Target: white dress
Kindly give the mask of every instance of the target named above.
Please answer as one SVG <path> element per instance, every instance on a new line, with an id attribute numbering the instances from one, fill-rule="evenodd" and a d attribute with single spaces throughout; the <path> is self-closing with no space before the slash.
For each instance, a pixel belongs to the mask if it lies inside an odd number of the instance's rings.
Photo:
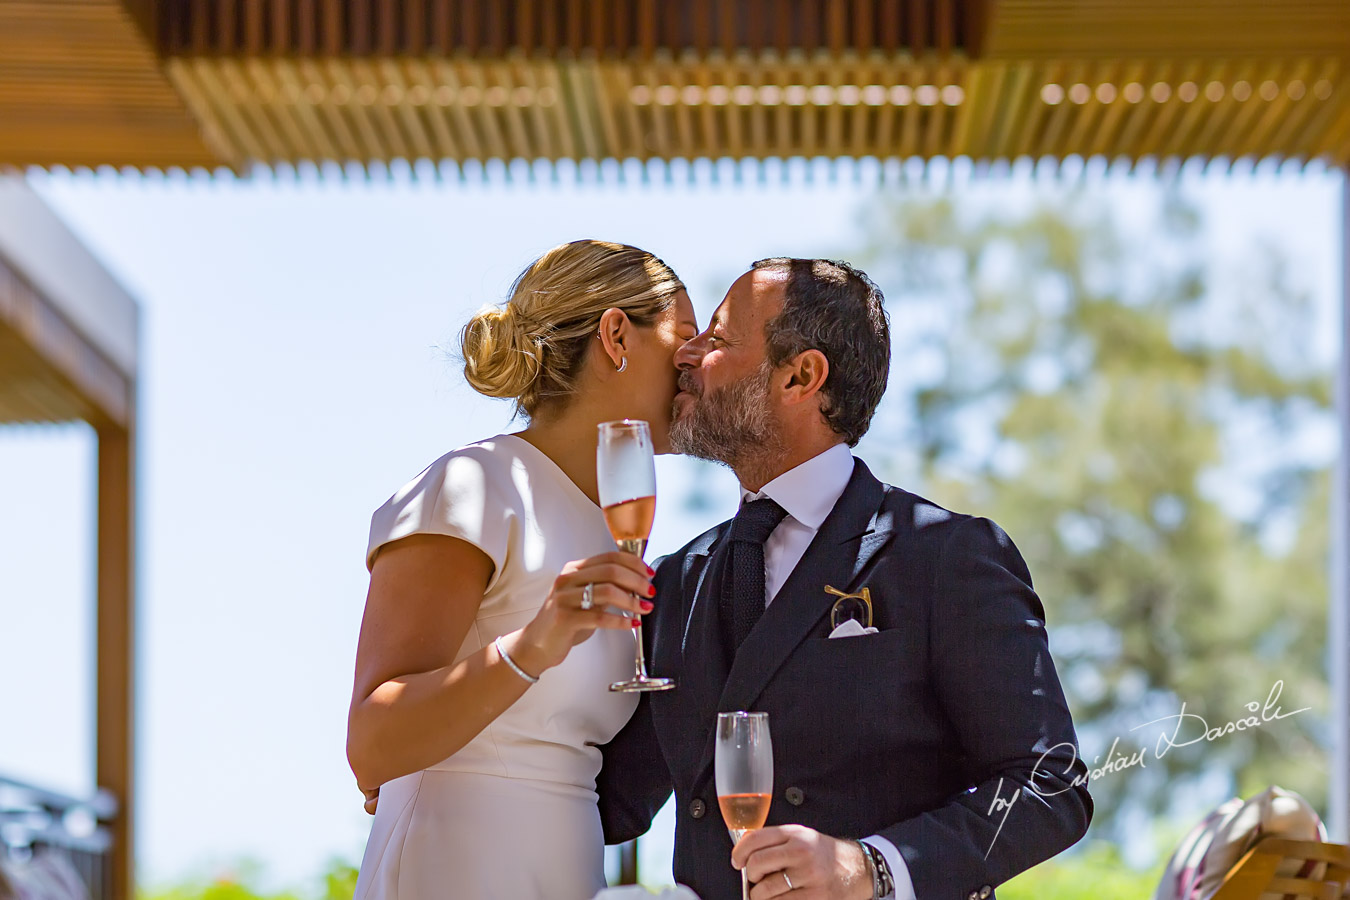
<path id="1" fill-rule="evenodd" d="M 602 762 L 597 746 L 610 740 L 634 713 L 637 695 L 608 692 L 608 684 L 632 675 L 634 641 L 626 630 L 601 630 L 571 650 L 564 663 L 545 672 L 539 682 L 462 749 L 440 763 L 382 785 L 353 900 L 532 900 L 587 900 L 604 887 L 602 834 L 594 783 Z M 506 434 L 451 452 L 432 464 L 373 514 L 367 565 L 381 545 L 417 532 L 450 535 L 480 547 L 496 564 L 482 604 L 456 659 L 461 659 L 532 620 L 564 564 L 615 548 L 601 512 L 549 458 L 522 438 Z"/>

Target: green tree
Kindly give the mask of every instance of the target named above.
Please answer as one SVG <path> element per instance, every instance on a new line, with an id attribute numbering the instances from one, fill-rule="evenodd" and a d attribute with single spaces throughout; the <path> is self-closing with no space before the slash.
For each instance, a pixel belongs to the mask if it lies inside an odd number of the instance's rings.
<path id="1" fill-rule="evenodd" d="M 234 864 L 231 872 L 207 879 L 200 878 L 188 879 L 177 885 L 138 892 L 142 900 L 349 900 L 353 897 L 358 869 L 345 860 L 335 857 L 329 861 L 317 879 L 317 885 L 303 890 L 284 889 L 273 892 L 265 891 L 257 885 L 264 875 L 264 867 L 256 861 L 245 859 Z"/>
<path id="2" fill-rule="evenodd" d="M 359 871 L 358 867 L 340 858 L 331 859 L 322 876 L 322 890 L 318 900 L 352 900 Z"/>
<path id="3" fill-rule="evenodd" d="M 1123 861 L 1118 850 L 1109 844 L 1099 842 L 1091 845 L 1086 851 L 1052 865 L 1036 867 L 1011 880 L 998 889 L 999 900 L 1076 900 L 1087 897 L 1097 900 L 1143 900 L 1151 895 L 1161 875 L 1161 865 L 1147 871 L 1135 871 Z"/>
<path id="4" fill-rule="evenodd" d="M 1259 249 L 1226 267 L 1209 266 L 1198 216 L 1175 196 L 1161 195 L 1150 227 L 1131 231 L 1098 199 L 1069 193 L 1051 205 L 1010 213 L 948 199 L 911 203 L 883 197 L 865 213 L 866 248 L 855 257 L 886 289 L 895 337 L 891 391 L 863 451 L 896 480 L 952 508 L 989 516 L 1007 528 L 1026 557 L 1051 623 L 1051 646 L 1074 713 L 1086 762 L 1103 761 L 1115 737 L 1125 756 L 1146 749 L 1140 766 L 1099 778 L 1090 786 L 1098 807 L 1094 835 L 1117 840 L 1146 817 L 1193 815 L 1197 796 L 1208 803 L 1225 790 L 1249 795 L 1273 782 L 1298 791 L 1319 807 L 1325 799 L 1327 484 L 1327 456 L 1307 451 L 1330 420 L 1330 374 L 1309 352 L 1316 315 L 1311 298 L 1295 290 L 1277 254 Z M 1157 754 L 1160 726 L 1132 728 L 1186 710 L 1217 727 L 1242 716 L 1283 680 L 1282 711 L 1313 710 L 1251 730 Z M 1196 736 L 1198 721 L 1185 721 L 1178 742 Z M 1212 271 L 1233 273 L 1217 284 Z"/>

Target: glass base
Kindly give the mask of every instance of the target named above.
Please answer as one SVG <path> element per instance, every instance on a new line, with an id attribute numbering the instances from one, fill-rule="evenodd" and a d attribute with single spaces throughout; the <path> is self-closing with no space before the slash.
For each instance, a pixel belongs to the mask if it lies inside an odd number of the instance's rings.
<path id="1" fill-rule="evenodd" d="M 610 692 L 637 692 L 660 691 L 676 688 L 676 682 L 669 678 L 636 677 L 628 680 L 612 683 L 609 687 Z"/>

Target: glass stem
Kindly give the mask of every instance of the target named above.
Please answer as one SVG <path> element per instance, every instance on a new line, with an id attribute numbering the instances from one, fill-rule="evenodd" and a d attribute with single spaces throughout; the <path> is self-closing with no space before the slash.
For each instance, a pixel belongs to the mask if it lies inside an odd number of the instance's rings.
<path id="1" fill-rule="evenodd" d="M 749 900 L 748 870 L 742 867 L 741 871 L 743 892 L 742 893 L 742 900 Z"/>
<path id="2" fill-rule="evenodd" d="M 635 659 L 635 666 L 636 678 L 640 680 L 646 680 L 648 677 L 645 667 L 645 651 L 644 653 L 641 619 L 637 618 L 632 629 L 636 644 Z"/>
<path id="3" fill-rule="evenodd" d="M 634 623 L 632 629 L 636 644 L 635 661 L 635 678 L 639 681 L 646 681 L 648 677 L 645 667 L 645 657 L 640 617 L 634 617 Z M 644 556 L 647 539 L 624 539 L 616 542 L 620 550 L 635 555 L 640 559 Z"/>

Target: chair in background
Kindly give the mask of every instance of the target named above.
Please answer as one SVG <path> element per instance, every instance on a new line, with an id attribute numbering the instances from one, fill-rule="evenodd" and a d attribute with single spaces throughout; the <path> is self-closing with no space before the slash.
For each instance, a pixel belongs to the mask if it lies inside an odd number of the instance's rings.
<path id="1" fill-rule="evenodd" d="M 1268 837 L 1247 852 L 1229 873 L 1211 900 L 1280 900 L 1337 900 L 1350 895 L 1350 846 L 1338 844 Z M 1282 873 L 1297 872 L 1293 876 Z"/>
<path id="2" fill-rule="evenodd" d="M 0 900 L 107 900 L 114 896 L 111 860 L 112 837 L 109 824 L 119 812 L 114 798 L 104 790 L 84 799 L 70 797 L 0 776 Z"/>

